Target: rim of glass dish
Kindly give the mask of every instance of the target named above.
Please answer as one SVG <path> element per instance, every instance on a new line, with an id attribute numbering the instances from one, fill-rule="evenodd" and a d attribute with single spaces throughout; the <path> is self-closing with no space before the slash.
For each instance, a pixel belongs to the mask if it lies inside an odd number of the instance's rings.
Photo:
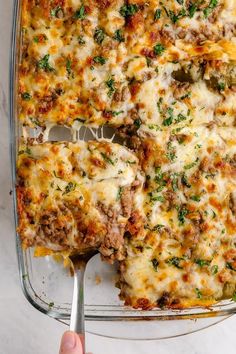
<path id="1" fill-rule="evenodd" d="M 10 100 L 10 118 L 9 122 L 10 132 L 10 146 L 13 194 L 14 208 L 15 227 L 17 227 L 18 221 L 17 211 L 16 184 L 16 151 L 19 125 L 17 123 L 17 107 L 16 100 L 17 94 L 16 90 L 17 86 L 18 68 L 20 40 L 20 22 L 21 0 L 15 0 L 13 6 L 12 39 L 11 43 L 12 43 L 10 55 L 10 90 L 9 94 Z M 132 310 L 126 310 L 126 314 L 122 314 L 122 307 L 120 307 L 120 313 L 116 315 L 103 316 L 94 314 L 86 315 L 85 319 L 89 321 L 121 321 L 125 322 L 132 321 L 161 321 L 170 320 L 193 319 L 233 315 L 236 311 L 236 305 L 229 308 L 220 309 L 228 304 L 222 305 L 218 304 L 208 308 L 199 307 L 176 311 L 172 310 L 166 311 L 166 315 L 164 315 L 162 310 L 155 310 L 144 312 L 140 310 L 136 311 Z M 21 285 L 24 294 L 27 300 L 38 310 L 43 313 L 64 323 L 67 323 L 62 320 L 69 320 L 70 316 L 69 311 L 66 313 L 60 312 L 59 307 L 57 311 L 48 308 L 48 304 L 37 295 L 28 279 L 24 279 L 25 270 L 24 254 L 21 246 L 21 242 L 16 231 L 15 235 L 16 239 L 16 247 Z M 220 318 L 216 323 L 220 322 L 225 319 Z M 30 287 L 32 291 L 32 295 L 28 290 Z M 201 329 L 198 329 L 189 333 L 195 332 Z M 90 333 L 98 335 L 97 333 L 90 332 Z M 44 303 L 46 307 L 42 307 Z"/>

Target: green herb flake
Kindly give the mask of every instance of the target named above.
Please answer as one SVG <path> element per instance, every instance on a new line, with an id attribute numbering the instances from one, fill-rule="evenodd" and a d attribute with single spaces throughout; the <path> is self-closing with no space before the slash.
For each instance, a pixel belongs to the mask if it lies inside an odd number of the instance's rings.
<path id="1" fill-rule="evenodd" d="M 212 12 L 216 7 L 218 4 L 218 0 L 211 0 L 208 7 L 206 7 L 203 11 L 205 18 L 207 18 Z"/>
<path id="2" fill-rule="evenodd" d="M 116 164 L 115 163 L 106 153 L 101 152 L 101 155 L 106 162 L 112 165 Z"/>
<path id="3" fill-rule="evenodd" d="M 220 82 L 219 81 L 218 86 L 219 91 L 224 91 L 225 89 L 225 83 L 224 82 Z"/>
<path id="4" fill-rule="evenodd" d="M 191 18 L 193 18 L 197 10 L 198 9 L 196 4 L 193 4 L 191 3 L 188 8 L 189 16 Z"/>
<path id="5" fill-rule="evenodd" d="M 195 288 L 195 291 L 198 299 L 201 299 L 202 298 L 202 294 L 200 290 L 198 289 L 200 288 Z"/>
<path id="6" fill-rule="evenodd" d="M 120 14 L 125 18 L 127 18 L 134 15 L 139 9 L 138 5 L 136 4 L 125 4 L 127 5 L 123 5 L 120 9 Z"/>
<path id="7" fill-rule="evenodd" d="M 104 65 L 106 63 L 107 59 L 101 56 L 95 56 L 93 59 L 94 62 L 98 64 Z"/>
<path id="8" fill-rule="evenodd" d="M 61 6 L 58 6 L 54 8 L 52 9 L 51 9 L 50 13 L 51 17 L 59 17 L 60 12 L 62 14 L 63 14 L 63 10 Z"/>
<path id="9" fill-rule="evenodd" d="M 156 10 L 154 14 L 154 21 L 156 21 L 160 19 L 161 15 L 161 9 L 156 9 Z"/>
<path id="10" fill-rule="evenodd" d="M 181 113 L 180 112 L 175 120 L 175 123 L 179 123 L 187 119 L 186 116 L 185 116 Z"/>
<path id="11" fill-rule="evenodd" d="M 178 211 L 178 219 L 180 223 L 180 225 L 183 225 L 185 222 L 185 217 L 189 214 L 189 210 L 184 207 L 182 209 L 181 207 Z"/>
<path id="12" fill-rule="evenodd" d="M 75 190 L 76 186 L 76 183 L 70 182 L 69 182 L 65 188 L 65 190 L 63 194 L 67 194 Z"/>
<path id="13" fill-rule="evenodd" d="M 153 50 L 154 54 L 158 56 L 162 55 L 165 50 L 165 47 L 160 43 L 156 44 L 153 48 Z"/>
<path id="14" fill-rule="evenodd" d="M 103 29 L 101 28 L 96 28 L 94 34 L 94 40 L 99 44 L 101 44 L 105 38 L 105 33 Z"/>
<path id="15" fill-rule="evenodd" d="M 139 129 L 142 123 L 141 119 L 139 118 L 138 118 L 134 120 L 134 123 L 135 127 Z"/>
<path id="16" fill-rule="evenodd" d="M 53 306 L 55 305 L 54 302 L 50 302 L 48 305 L 49 308 L 55 307 Z"/>
<path id="17" fill-rule="evenodd" d="M 86 16 L 86 11 L 84 5 L 83 5 L 75 12 L 74 17 L 74 19 L 77 19 L 84 20 Z"/>
<path id="18" fill-rule="evenodd" d="M 179 269 L 183 269 L 183 268 L 180 264 L 181 261 L 185 259 L 182 257 L 173 257 L 171 258 L 166 261 L 166 263 L 175 267 Z"/>
<path id="19" fill-rule="evenodd" d="M 78 42 L 80 45 L 84 45 L 86 43 L 82 36 L 78 36 Z"/>
<path id="20" fill-rule="evenodd" d="M 173 108 L 170 108 L 170 106 L 167 110 L 167 114 L 168 116 L 163 120 L 162 124 L 165 126 L 170 126 L 173 122 L 174 118 L 173 113 Z"/>
<path id="21" fill-rule="evenodd" d="M 69 79 L 71 77 L 73 78 L 74 76 L 72 70 L 72 63 L 70 59 L 67 59 L 66 64 L 66 68 Z"/>
<path id="22" fill-rule="evenodd" d="M 218 265 L 213 265 L 211 268 L 211 273 L 214 275 L 218 273 Z"/>
<path id="23" fill-rule="evenodd" d="M 185 174 L 183 174 L 181 180 L 182 184 L 188 188 L 191 188 L 191 185 L 189 183 Z"/>
<path id="24" fill-rule="evenodd" d="M 236 302 L 236 293 L 235 291 L 232 297 L 232 301 Z"/>
<path id="25" fill-rule="evenodd" d="M 232 271 L 236 271 L 236 268 L 234 268 L 233 264 L 229 262 L 226 262 L 226 268 L 232 270 Z"/>
<path id="26" fill-rule="evenodd" d="M 199 159 L 198 157 L 194 162 L 191 163 L 184 166 L 184 169 L 187 170 L 188 170 L 194 167 L 197 163 Z"/>
<path id="27" fill-rule="evenodd" d="M 195 259 L 194 262 L 201 267 L 208 266 L 210 265 L 211 261 L 202 259 Z"/>
<path id="28" fill-rule="evenodd" d="M 111 97 L 115 91 L 115 82 L 113 78 L 109 78 L 105 83 L 109 90 L 108 93 L 108 97 Z"/>
<path id="29" fill-rule="evenodd" d="M 28 101 L 33 97 L 27 92 L 25 92 L 21 94 L 22 99 L 26 101 Z"/>
<path id="30" fill-rule="evenodd" d="M 201 199 L 200 196 L 196 195 L 192 195 L 194 196 L 190 196 L 190 199 L 197 202 L 200 202 Z"/>
<path id="31" fill-rule="evenodd" d="M 121 198 L 123 190 L 123 187 L 119 187 L 118 189 L 117 198 L 116 196 L 116 201 L 119 201 Z"/>
<path id="32" fill-rule="evenodd" d="M 125 40 L 123 33 L 121 29 L 117 29 L 119 30 L 116 30 L 114 35 L 113 38 L 115 40 L 119 42 L 124 42 Z"/>
<path id="33" fill-rule="evenodd" d="M 155 271 L 156 272 L 157 272 L 157 268 L 159 264 L 159 261 L 155 258 L 154 258 L 151 260 L 153 268 Z"/>
<path id="34" fill-rule="evenodd" d="M 49 62 L 50 56 L 49 54 L 48 54 L 43 57 L 43 58 L 39 60 L 37 64 L 38 68 L 48 72 L 51 72 L 55 70 L 50 64 Z"/>

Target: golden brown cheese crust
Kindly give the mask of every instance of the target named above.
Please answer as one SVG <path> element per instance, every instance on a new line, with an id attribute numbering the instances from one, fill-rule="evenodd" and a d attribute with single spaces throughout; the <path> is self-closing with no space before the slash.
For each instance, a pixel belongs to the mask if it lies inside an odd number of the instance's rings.
<path id="1" fill-rule="evenodd" d="M 236 252 L 235 245 L 236 237 L 235 200 L 236 178 L 236 134 L 235 129 L 228 128 L 208 129 L 204 127 L 199 127 L 194 129 L 184 128 L 177 132 L 159 132 L 148 137 L 142 136 L 142 145 L 140 149 L 140 159 L 146 178 L 143 189 L 135 195 L 136 213 L 130 218 L 129 235 L 126 246 L 128 255 L 121 265 L 122 279 L 121 294 L 127 304 L 145 309 L 157 306 L 166 306 L 178 308 L 187 307 L 194 305 L 209 305 L 222 298 L 232 297 L 235 291 L 236 281 Z M 142 219 L 141 227 L 137 227 L 137 219 Z"/>
<path id="2" fill-rule="evenodd" d="M 126 2 L 122 0 L 104 1 L 89 0 L 83 1 L 36 1 L 24 0 L 22 19 L 22 57 L 19 73 L 19 115 L 22 123 L 31 127 L 60 124 L 77 128 L 82 124 L 97 126 L 107 124 L 118 127 L 145 124 L 159 124 L 159 113 L 156 107 L 157 100 L 163 100 L 163 104 L 169 105 L 179 85 L 178 71 L 185 71 L 186 84 L 190 84 L 187 90 L 193 94 L 181 99 L 183 95 L 177 98 L 176 109 L 196 125 L 202 120 L 211 121 L 215 110 L 219 111 L 219 118 L 225 125 L 232 125 L 232 102 L 225 106 L 225 99 L 229 96 L 235 99 L 235 72 L 230 72 L 228 82 L 222 82 L 220 74 L 212 74 L 215 79 L 215 85 L 211 82 L 204 60 L 208 60 L 207 68 L 212 67 L 220 71 L 225 62 L 236 60 L 236 6 L 234 1 L 205 1 L 200 6 L 186 0 L 181 4 L 174 0 L 164 3 L 160 1 L 134 1 Z M 210 105 L 204 106 L 204 99 L 209 94 Z M 222 117 L 221 112 L 226 110 L 227 117 Z M 194 66 L 193 60 L 199 60 L 198 64 Z M 201 107 L 205 107 L 203 111 L 199 113 Z M 149 97 L 150 103 L 146 102 Z"/>
<path id="3" fill-rule="evenodd" d="M 133 188 L 135 182 L 137 166 L 137 159 L 133 154 L 123 147 L 105 142 L 82 142 L 78 143 L 48 143 L 23 147 L 19 154 L 18 165 L 18 185 L 17 189 L 19 224 L 18 231 L 22 239 L 24 247 L 42 246 L 55 251 L 83 252 L 91 248 L 99 249 L 102 255 L 110 259 L 121 259 L 123 255 L 123 236 L 126 224 L 131 212 Z"/>
<path id="4" fill-rule="evenodd" d="M 112 258 L 125 258 L 120 265 L 121 275 L 121 296 L 127 305 L 144 309 L 166 306 L 176 308 L 212 304 L 220 299 L 235 297 L 236 265 L 235 244 L 235 186 L 236 134 L 235 129 L 236 105 L 236 2 L 232 0 L 179 1 L 109 0 L 23 0 L 22 25 L 22 53 L 19 71 L 19 119 L 23 126 L 34 128 L 63 125 L 78 129 L 83 125 L 95 127 L 107 124 L 117 128 L 117 132 L 131 138 L 145 181 L 133 195 L 132 186 L 136 178 L 137 160 L 133 155 L 124 163 L 121 156 L 131 153 L 119 146 L 98 143 L 98 156 L 89 150 L 87 144 L 46 144 L 25 148 L 19 159 L 18 205 L 20 220 L 19 230 L 25 246 L 40 245 L 59 251 L 99 247 L 102 255 Z M 128 173 L 123 180 L 120 174 L 123 170 Z M 107 190 L 115 192 L 101 195 Z M 125 248 L 123 244 L 124 230 L 125 234 Z M 84 159 L 78 161 L 81 153 Z"/>

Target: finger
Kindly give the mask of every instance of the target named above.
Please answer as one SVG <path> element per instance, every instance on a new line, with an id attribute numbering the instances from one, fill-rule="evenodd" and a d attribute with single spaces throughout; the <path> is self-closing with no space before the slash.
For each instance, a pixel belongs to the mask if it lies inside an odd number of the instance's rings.
<path id="1" fill-rule="evenodd" d="M 73 332 L 69 331 L 68 331 L 64 333 L 64 334 L 61 341 L 60 352 L 59 354 L 83 354 L 82 346 L 81 341 L 79 335 Z"/>

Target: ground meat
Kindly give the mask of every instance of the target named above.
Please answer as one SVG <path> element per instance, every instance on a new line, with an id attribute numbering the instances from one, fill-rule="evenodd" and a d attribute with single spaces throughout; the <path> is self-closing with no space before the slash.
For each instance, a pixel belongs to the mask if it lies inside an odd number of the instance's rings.
<path id="1" fill-rule="evenodd" d="M 69 210 L 65 206 L 61 206 L 57 209 L 51 210 L 45 210 L 42 214 L 39 221 L 39 227 L 38 234 L 40 235 L 40 239 L 45 241 L 45 245 L 49 241 L 60 246 L 64 246 L 67 245 L 67 241 L 72 230 L 71 224 L 68 221 L 73 218 Z"/>
<path id="2" fill-rule="evenodd" d="M 127 86 L 124 87 L 120 90 L 116 90 L 116 91 L 113 96 L 113 101 L 118 102 L 126 102 L 124 101 L 128 100 L 130 93 L 129 95 L 129 90 Z"/>
<path id="3" fill-rule="evenodd" d="M 130 189 L 130 187 L 125 187 L 122 189 L 121 200 L 121 204 L 124 218 L 125 217 L 129 217 L 131 215 L 132 207 L 132 193 Z"/>

